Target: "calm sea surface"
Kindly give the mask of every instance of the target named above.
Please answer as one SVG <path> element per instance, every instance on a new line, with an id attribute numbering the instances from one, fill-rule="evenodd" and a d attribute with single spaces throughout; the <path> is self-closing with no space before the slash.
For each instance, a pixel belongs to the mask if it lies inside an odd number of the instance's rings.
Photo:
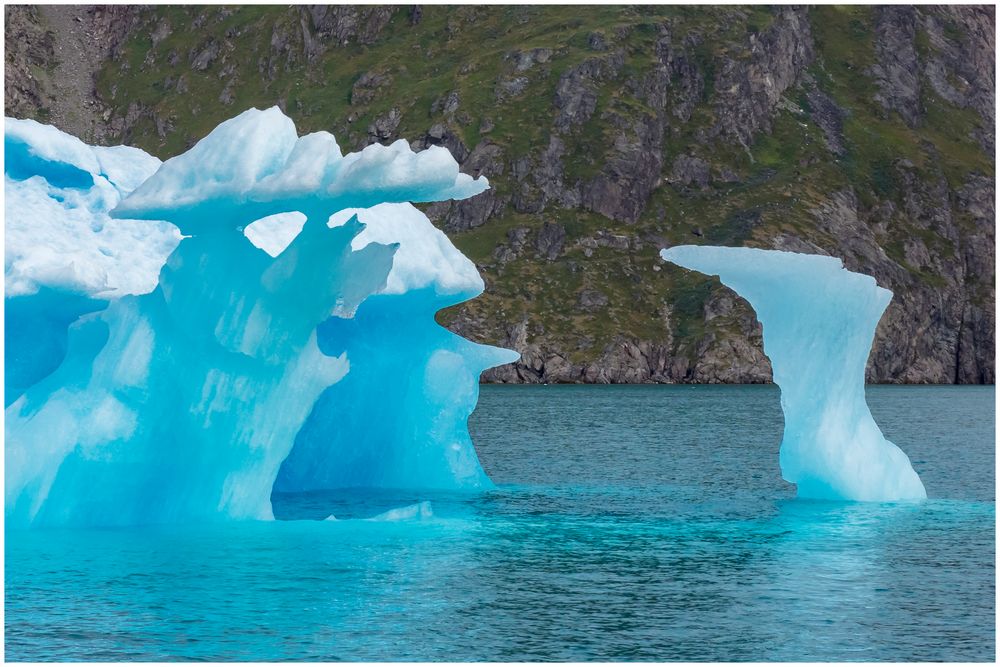
<path id="1" fill-rule="evenodd" d="M 439 660 L 992 661 L 995 657 L 994 389 L 978 387 L 870 387 L 868 399 L 885 435 L 908 452 L 932 499 L 915 505 L 795 501 L 793 488 L 780 479 L 777 453 L 782 424 L 777 389 L 769 386 L 486 387 L 470 425 L 481 458 L 497 489 L 470 496 L 399 492 L 274 497 L 278 517 L 311 520 L 335 514 L 341 521 L 285 521 L 161 529 L 11 532 L 5 535 L 6 660 Z M 391 521 L 354 521 L 394 510 Z"/>

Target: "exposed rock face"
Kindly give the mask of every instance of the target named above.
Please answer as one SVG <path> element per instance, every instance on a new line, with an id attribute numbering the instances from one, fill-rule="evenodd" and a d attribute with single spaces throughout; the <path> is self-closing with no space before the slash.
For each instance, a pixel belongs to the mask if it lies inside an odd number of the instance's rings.
<path id="1" fill-rule="evenodd" d="M 675 182 L 684 185 L 694 185 L 698 187 L 704 187 L 708 185 L 710 177 L 710 168 L 708 163 L 694 156 L 684 155 L 680 155 L 673 161 L 672 172 L 672 177 Z"/>
<path id="2" fill-rule="evenodd" d="M 608 305 L 608 299 L 605 294 L 597 290 L 591 289 L 586 289 L 581 291 L 578 297 L 578 305 L 581 310 L 594 312 Z"/>
<path id="3" fill-rule="evenodd" d="M 617 75 L 624 63 L 623 53 L 618 52 L 609 56 L 591 57 L 561 75 L 556 87 L 554 103 L 557 112 L 554 128 L 560 132 L 565 132 L 588 121 L 596 109 L 599 83 Z"/>
<path id="4" fill-rule="evenodd" d="M 648 117 L 638 121 L 631 121 L 619 116 L 609 115 L 608 123 L 616 130 L 609 153 L 605 157 L 605 164 L 600 174 L 581 188 L 581 201 L 584 207 L 612 220 L 630 223 L 637 222 L 654 187 L 660 178 L 663 165 L 663 157 L 660 149 L 663 139 L 663 125 L 658 117 Z"/>
<path id="5" fill-rule="evenodd" d="M 976 286 L 959 296 L 964 300 L 957 350 L 954 382 L 995 384 L 995 309 L 996 297 L 994 280 L 996 239 L 995 234 L 995 181 L 982 177 L 975 177 L 956 193 L 958 208 L 971 222 L 974 230 L 972 234 L 964 238 L 962 245 L 962 261 L 964 268 L 965 284 Z"/>
<path id="6" fill-rule="evenodd" d="M 493 188 L 478 196 L 457 202 L 439 202 L 431 205 L 426 211 L 428 216 L 446 230 L 452 232 L 465 231 L 482 226 L 492 218 L 501 216 L 511 198 L 500 193 L 498 189 Z M 484 176 L 491 180 L 503 175 L 505 170 L 504 154 L 502 148 L 485 138 L 467 156 L 460 166 L 462 171 L 475 177 Z M 458 155 L 466 150 L 463 143 L 460 151 L 452 154 Z M 455 146 L 448 146 L 447 137 L 441 142 L 450 148 Z"/>
<path id="7" fill-rule="evenodd" d="M 875 98 L 886 110 L 898 112 L 909 126 L 916 127 L 921 115 L 919 65 L 915 42 L 916 34 L 916 11 L 914 7 L 894 6 L 877 8 L 877 30 L 876 49 L 878 60 L 871 72 L 879 88 Z"/>
<path id="8" fill-rule="evenodd" d="M 813 42 L 807 9 L 786 7 L 775 9 L 776 15 L 773 24 L 759 36 L 751 32 L 749 39 L 749 57 L 739 60 L 724 56 L 715 83 L 717 123 L 714 131 L 731 136 L 742 145 L 748 146 L 757 132 L 770 130 L 771 119 L 783 93 L 797 80 L 813 58 Z"/>
<path id="9" fill-rule="evenodd" d="M 46 29 L 42 23 L 38 7 L 27 5 L 5 5 L 6 44 L 5 55 L 5 94 L 6 114 L 18 117 L 35 117 L 49 115 L 55 94 L 49 81 L 40 79 L 39 73 L 54 62 L 54 34 Z"/>
<path id="10" fill-rule="evenodd" d="M 537 239 L 536 246 L 541 256 L 546 258 L 549 262 L 555 260 L 561 253 L 565 244 L 566 234 L 566 230 L 562 225 L 555 223 L 546 223 L 539 232 Z"/>
<path id="11" fill-rule="evenodd" d="M 847 115 L 845 111 L 837 105 L 833 99 L 812 85 L 806 94 L 806 98 L 810 108 L 810 117 L 822 131 L 826 145 L 831 154 L 840 157 L 845 154 L 846 148 L 844 143 L 843 128 L 844 121 Z"/>
<path id="12" fill-rule="evenodd" d="M 366 72 L 355 82 L 351 92 L 351 103 L 355 105 L 361 105 L 370 103 L 376 96 L 380 90 L 391 83 L 391 76 L 370 72 Z"/>
<path id="13" fill-rule="evenodd" d="M 451 130 L 446 124 L 439 123 L 432 126 L 422 138 L 411 142 L 411 147 L 415 150 L 421 150 L 431 146 L 442 146 L 448 149 L 456 159 L 465 162 L 469 156 L 470 152 L 458 134 Z"/>
<path id="14" fill-rule="evenodd" d="M 189 61 L 192 69 L 198 71 L 204 71 L 215 62 L 219 55 L 221 48 L 218 42 L 210 38 L 209 40 L 191 51 L 189 55 Z"/>
<path id="15" fill-rule="evenodd" d="M 356 6 L 348 5 L 314 5 L 302 8 L 311 21 L 312 34 L 310 38 L 312 57 L 317 56 L 327 46 L 345 46 L 353 42 L 364 45 L 373 44 L 399 8 L 393 7 Z"/>
<path id="16" fill-rule="evenodd" d="M 902 381 L 918 382 L 923 377 L 945 377 L 955 364 L 962 306 L 961 300 L 952 301 L 964 270 L 961 266 L 948 267 L 958 273 L 948 278 L 956 283 L 933 289 L 918 282 L 879 246 L 872 228 L 859 218 L 859 203 L 852 192 L 840 192 L 814 211 L 819 225 L 841 241 L 838 255 L 843 258 L 848 269 L 856 271 L 861 269 L 877 278 L 878 283 L 898 293 L 907 293 L 909 298 L 893 300 L 879 326 L 868 372 L 868 380 L 875 381 L 881 377 L 898 375 Z M 932 262 L 930 251 L 915 239 L 908 253 L 910 260 L 926 264 Z M 913 330 L 914 323 L 922 335 L 906 337 L 903 330 Z"/>
<path id="17" fill-rule="evenodd" d="M 5 6 L 5 114 L 17 117 L 39 118 L 92 143 L 104 143 L 116 134 L 108 123 L 111 111 L 95 91 L 95 79 L 104 61 L 119 54 L 122 42 L 133 33 L 144 11 L 143 7 L 117 6 L 81 6 L 61 5 L 19 6 Z"/>
<path id="18" fill-rule="evenodd" d="M 8 115 L 39 118 L 97 143 L 135 143 L 165 158 L 198 140 L 202 129 L 231 116 L 238 104 L 280 105 L 305 128 L 333 130 L 345 149 L 406 137 L 415 151 L 442 145 L 456 157 L 463 173 L 490 178 L 492 189 L 472 199 L 428 205 L 425 212 L 479 265 L 488 289 L 482 297 L 441 315 L 444 323 L 468 337 L 520 350 L 522 361 L 484 375 L 496 382 L 767 382 L 772 371 L 761 349 L 760 325 L 744 301 L 713 280 L 698 278 L 658 261 L 658 248 L 679 243 L 745 245 L 841 256 L 849 269 L 869 274 L 897 294 L 879 327 L 866 375 L 871 382 L 994 382 L 995 218 L 994 206 L 995 15 L 992 7 L 804 7 L 619 8 L 612 22 L 598 12 L 550 7 L 463 7 L 295 6 L 250 13 L 244 8 L 192 7 L 170 14 L 157 7 L 7 7 L 6 90 Z"/>
<path id="19" fill-rule="evenodd" d="M 396 131 L 402 119 L 402 114 L 398 108 L 394 107 L 385 114 L 375 119 L 368 129 L 368 143 L 373 143 L 377 142 L 388 143 L 396 139 L 397 135 Z"/>
<path id="20" fill-rule="evenodd" d="M 869 273 L 898 294 L 878 330 L 868 372 L 869 382 L 993 382 L 993 291 L 991 279 L 980 281 L 982 295 L 970 296 L 966 275 L 992 276 L 994 215 L 985 202 L 992 201 L 992 181 L 980 175 L 954 193 L 940 174 L 929 182 L 909 173 L 903 160 L 893 176 L 905 192 L 902 211 L 886 200 L 867 210 L 852 189 L 832 193 L 813 209 L 814 225 L 829 241 L 822 246 L 797 237 L 782 236 L 756 241 L 754 245 L 841 256 L 850 269 Z M 959 106 L 976 108 L 984 118 L 981 142 L 992 151 L 992 68 L 982 57 L 993 52 L 992 32 L 978 27 L 993 17 L 980 10 L 970 11 L 965 19 L 974 45 L 943 42 L 935 15 L 904 7 L 878 10 L 876 49 L 879 60 L 870 73 L 879 89 L 874 100 L 915 128 L 921 122 L 921 70 L 942 97 Z M 768 132 L 786 91 L 800 84 L 809 107 L 809 117 L 821 131 L 828 153 L 839 158 L 847 153 L 843 124 L 850 115 L 805 72 L 816 56 L 806 10 L 779 9 L 772 25 L 758 36 L 750 35 L 749 58 L 723 58 L 715 79 L 716 124 L 708 134 L 723 134 L 746 148 L 761 132 Z M 604 350 L 595 365 L 570 362 L 562 350 L 522 343 L 523 327 L 504 341 L 525 353 L 516 375 L 500 369 L 490 379 L 494 381 L 545 382 L 762 382 L 770 379 L 770 366 L 760 347 L 760 327 L 744 305 L 736 323 L 741 336 L 721 336 L 710 330 L 687 356 L 667 346 L 617 341 Z M 648 187 L 627 181 L 631 173 L 660 173 L 662 135 L 654 128 L 632 147 L 619 135 L 601 176 L 579 188 L 581 204 L 613 220 L 632 222 L 642 213 L 621 206 L 622 197 L 612 184 L 625 182 L 634 202 L 648 199 Z M 602 71 L 593 58 L 564 74 L 557 85 L 555 132 L 566 132 L 595 114 L 595 86 Z M 687 118 L 699 72 L 666 31 L 657 44 L 666 80 L 684 83 L 673 95 L 673 118 Z M 902 241 L 902 258 L 892 258 L 885 252 L 887 217 L 906 221 L 962 249 L 950 256 L 947 247 L 928 247 L 918 235 Z M 667 177 L 677 187 L 707 188 L 712 181 L 710 164 L 695 155 L 681 154 L 672 159 Z M 642 88 L 645 97 L 661 112 L 669 103 L 668 87 L 653 75 Z M 918 58 L 915 43 L 918 20 L 941 45 L 927 61 Z M 989 82 L 958 91 L 945 88 L 947 78 L 940 73 L 966 71 L 961 80 Z M 607 305 L 592 289 L 579 293 L 577 308 L 594 312 Z M 957 228 L 952 219 L 955 206 L 964 208 L 978 229 L 971 236 Z M 733 307 L 729 298 L 706 303 L 705 323 Z M 760 225 L 760 211 L 748 211 L 731 219 L 746 220 L 748 230 Z M 599 244 L 592 238 L 579 241 L 587 258 Z M 736 175 L 725 169 L 719 172 L 720 181 L 737 181 Z M 932 284 L 914 276 L 914 272 L 938 277 Z M 958 64 L 963 49 L 976 52 Z M 623 150 L 626 159 L 616 162 L 614 150 Z M 980 89 L 988 104 L 976 103 Z M 670 125 L 662 115 L 655 122 Z"/>
<path id="21" fill-rule="evenodd" d="M 924 73 L 930 85 L 939 96 L 958 106 L 974 109 L 986 121 L 977 133 L 985 151 L 992 154 L 995 143 L 995 73 L 992 58 L 996 51 L 994 9 L 987 7 L 945 7 L 940 8 L 940 13 L 928 12 L 922 14 L 923 25 L 926 29 L 931 48 L 924 66 Z M 948 37 L 945 27 L 948 21 L 953 21 L 959 34 Z"/>
<path id="22" fill-rule="evenodd" d="M 528 86 L 529 80 L 527 77 L 520 76 L 498 79 L 495 90 L 495 97 L 497 102 L 503 102 L 520 96 Z"/>

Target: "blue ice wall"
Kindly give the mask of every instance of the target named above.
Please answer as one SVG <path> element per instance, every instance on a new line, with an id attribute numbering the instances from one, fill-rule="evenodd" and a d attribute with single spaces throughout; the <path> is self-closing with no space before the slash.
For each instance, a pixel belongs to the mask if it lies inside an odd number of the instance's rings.
<path id="1" fill-rule="evenodd" d="M 368 486 L 475 488 L 488 485 L 468 436 L 466 420 L 475 404 L 479 372 L 488 366 L 517 358 L 513 353 L 464 341 L 432 322 L 436 309 L 474 297 L 483 287 L 476 270 L 410 202 L 469 197 L 488 186 L 461 173 L 448 152 L 438 149 L 415 154 L 403 142 L 343 156 L 329 133 L 298 137 L 290 120 L 275 109 L 247 112 L 223 124 L 185 154 L 164 163 L 111 210 L 109 220 L 146 220 L 151 232 L 167 221 L 188 235 L 172 251 L 147 293 L 113 294 L 104 310 L 74 317 L 70 310 L 64 353 L 54 369 L 33 380 L 6 410 L 6 513 L 8 525 L 114 525 L 222 519 L 271 519 L 270 496 L 280 475 L 281 490 Z M 25 317 L 13 325 L 7 341 L 24 341 L 35 321 Z M 75 285 L 76 290 L 93 297 L 103 293 L 99 285 Z M 45 233 L 59 234 L 58 219 Z M 43 278 L 25 269 L 22 278 Z"/>
<path id="2" fill-rule="evenodd" d="M 750 303 L 763 327 L 764 350 L 771 362 L 775 384 L 779 384 L 785 427 L 779 456 L 783 478 L 797 485 L 798 496 L 808 498 L 871 501 L 890 501 L 926 498 L 926 491 L 905 453 L 882 435 L 865 401 L 865 369 L 877 325 L 893 294 L 877 285 L 871 276 L 846 271 L 838 258 L 760 249 L 701 246 L 678 246 L 661 251 L 662 258 L 686 268 L 715 276 Z"/>
<path id="3" fill-rule="evenodd" d="M 17 399 L 25 390 L 57 369 L 65 357 L 69 336 L 69 328 L 81 315 L 104 309 L 108 301 L 73 293 L 41 287 L 36 293 L 5 298 L 4 325 L 5 349 L 4 367 L 5 389 L 5 408 Z"/>
<path id="4" fill-rule="evenodd" d="M 274 489 L 278 491 L 314 490 L 353 487 L 382 488 L 410 488 L 413 484 L 413 471 L 421 471 L 421 488 L 484 488 L 492 485 L 478 463 L 467 429 L 454 427 L 466 423 L 478 400 L 478 378 L 483 369 L 512 360 L 508 352 L 474 344 L 440 327 L 432 317 L 442 304 L 425 291 L 410 295 L 376 295 L 363 302 L 352 319 L 330 318 L 318 328 L 320 348 L 328 355 L 346 351 L 353 366 L 366 369 L 364 373 L 351 373 L 323 393 L 282 466 Z"/>
<path id="5" fill-rule="evenodd" d="M 456 251 L 448 239 L 413 206 L 388 204 L 366 209 L 341 211 L 329 223 L 336 226 L 353 214 L 367 227 L 354 244 L 360 248 L 370 242 L 400 240 L 392 269 L 381 292 L 365 300 L 351 317 L 332 317 L 318 327 L 319 345 L 327 355 L 346 353 L 354 366 L 366 369 L 364 373 L 351 373 L 323 393 L 280 471 L 274 490 L 285 491 L 350 488 L 408 488 L 418 473 L 421 488 L 482 488 L 492 485 L 481 468 L 465 424 L 478 399 L 478 379 L 483 369 L 518 358 L 512 351 L 472 343 L 438 325 L 433 318 L 438 310 L 475 297 L 484 287 L 473 263 Z"/>

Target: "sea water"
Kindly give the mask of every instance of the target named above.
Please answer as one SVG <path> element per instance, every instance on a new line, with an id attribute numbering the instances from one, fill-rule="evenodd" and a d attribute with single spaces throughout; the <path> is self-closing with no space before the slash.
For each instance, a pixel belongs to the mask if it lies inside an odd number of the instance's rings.
<path id="1" fill-rule="evenodd" d="M 777 454 L 783 427 L 776 386 L 485 386 L 470 425 L 479 457 L 498 488 L 484 493 L 447 494 L 407 491 L 334 491 L 272 497 L 276 520 L 110 530 L 8 530 L 5 535 L 5 647 L 7 660 L 443 660 L 992 661 L 995 656 L 994 387 L 868 387 L 868 401 L 884 435 L 904 448 L 926 487 L 929 501 L 894 505 L 796 500 L 793 487 L 781 480 Z"/>

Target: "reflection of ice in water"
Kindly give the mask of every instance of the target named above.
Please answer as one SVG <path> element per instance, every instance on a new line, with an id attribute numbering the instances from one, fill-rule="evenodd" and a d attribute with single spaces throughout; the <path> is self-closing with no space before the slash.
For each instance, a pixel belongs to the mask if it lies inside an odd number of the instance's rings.
<path id="1" fill-rule="evenodd" d="M 975 527 L 979 513 L 992 511 L 988 504 L 951 501 L 884 504 L 789 500 L 778 503 L 778 513 L 772 520 L 759 524 L 762 540 L 760 557 L 754 560 L 760 567 L 747 570 L 747 603 L 755 612 L 746 622 L 748 632 L 769 648 L 759 658 L 772 661 L 811 660 L 884 660 L 886 647 L 897 645 L 901 614 L 906 616 L 914 634 L 925 632 L 927 614 L 935 596 L 927 596 L 927 583 L 942 577 L 931 570 L 920 582 L 914 581 L 914 570 L 925 561 L 915 553 L 912 562 L 904 562 L 909 550 L 900 549 L 899 542 L 912 544 L 914 550 L 923 549 L 928 531 L 937 539 L 952 539 L 947 533 Z M 940 656 L 897 655 L 895 659 L 948 659 L 947 643 L 939 642 Z M 804 654 L 803 641 L 810 647 Z M 893 617 L 891 626 L 884 620 Z"/>
<path id="2" fill-rule="evenodd" d="M 773 647 L 766 659 L 774 660 L 818 659 L 844 649 L 845 632 L 857 637 L 849 646 L 863 659 L 870 642 L 867 629 L 880 612 L 875 591 L 885 579 L 885 564 L 879 541 L 880 527 L 886 514 L 910 511 L 905 505 L 892 507 L 812 501 L 787 501 L 780 504 L 778 515 L 763 529 L 775 532 L 765 547 L 760 569 L 749 580 L 751 595 L 765 603 L 756 605 L 757 612 L 771 612 L 770 616 L 753 620 L 773 635 L 764 639 Z M 803 657 L 800 642 L 803 636 L 808 636 L 814 652 Z M 826 626 L 838 624 L 835 632 L 822 631 Z M 783 648 L 792 646 L 799 646 L 789 654 Z"/>

